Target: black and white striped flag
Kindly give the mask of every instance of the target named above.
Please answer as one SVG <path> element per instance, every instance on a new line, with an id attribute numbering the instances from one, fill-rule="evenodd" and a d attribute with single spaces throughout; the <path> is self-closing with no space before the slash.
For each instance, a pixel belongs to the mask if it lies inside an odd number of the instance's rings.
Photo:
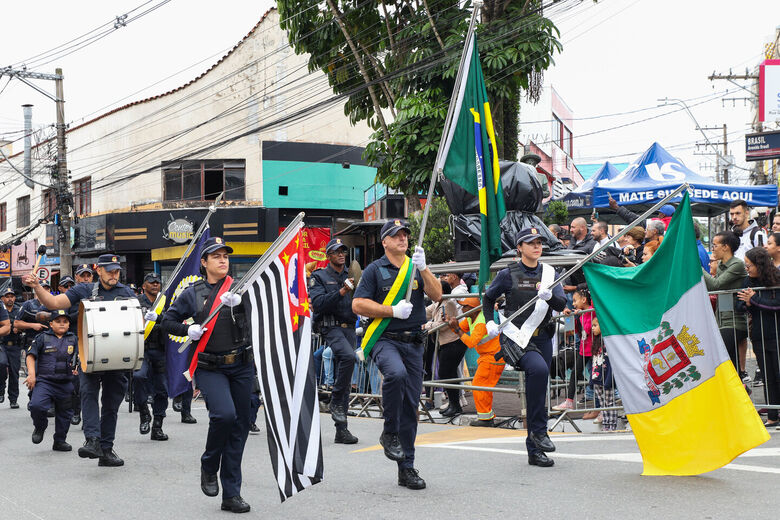
<path id="1" fill-rule="evenodd" d="M 248 283 L 247 294 L 252 305 L 251 319 L 252 341 L 264 403 L 270 455 L 282 501 L 310 486 L 321 481 L 323 474 L 323 464 L 318 400 L 311 348 L 311 318 L 305 281 L 302 242 L 299 230 L 290 240 L 269 266 Z"/>

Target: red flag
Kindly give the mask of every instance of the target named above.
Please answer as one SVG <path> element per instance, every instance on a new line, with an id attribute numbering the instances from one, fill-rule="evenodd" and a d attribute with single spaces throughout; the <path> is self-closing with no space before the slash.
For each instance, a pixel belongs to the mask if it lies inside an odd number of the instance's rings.
<path id="1" fill-rule="evenodd" d="M 304 246 L 300 230 L 295 238 L 289 242 L 285 249 L 280 253 L 279 258 L 285 268 L 285 274 L 289 296 L 289 310 L 293 325 L 293 332 L 297 331 L 300 317 L 303 316 L 310 317 L 308 295 L 305 274 L 305 261 Z"/>

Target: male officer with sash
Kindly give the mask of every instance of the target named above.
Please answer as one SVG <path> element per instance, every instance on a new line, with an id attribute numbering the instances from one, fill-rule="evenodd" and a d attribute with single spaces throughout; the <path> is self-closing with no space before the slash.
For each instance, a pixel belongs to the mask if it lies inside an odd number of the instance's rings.
<path id="1" fill-rule="evenodd" d="M 124 371 L 105 371 L 90 373 L 80 372 L 80 382 L 84 433 L 86 440 L 84 444 L 77 452 L 81 458 L 99 459 L 98 466 L 120 467 L 125 463 L 113 450 L 118 411 L 126 390 L 128 382 Z M 26 275 L 23 282 L 34 290 L 36 296 L 44 306 L 50 309 L 67 309 L 82 300 L 95 298 L 107 301 L 137 297 L 127 286 L 119 283 L 121 268 L 118 256 L 111 254 L 99 255 L 98 264 L 98 281 L 93 283 L 81 283 L 68 290 L 65 294 L 53 295 L 41 287 L 36 274 Z M 102 387 L 101 408 L 98 403 L 98 397 Z"/>
<path id="2" fill-rule="evenodd" d="M 19 393 L 18 381 L 21 356 L 23 337 L 19 332 L 15 332 L 14 322 L 22 306 L 15 303 L 17 293 L 9 286 L 0 297 L 3 304 L 0 310 L 0 318 L 2 318 L 2 313 L 6 312 L 10 331 L 6 335 L 2 335 L 2 325 L 0 325 L 0 358 L 0 404 L 5 400 L 6 380 L 8 384 L 8 395 L 11 408 L 18 409 L 17 401 Z"/>
<path id="3" fill-rule="evenodd" d="M 531 227 L 519 231 L 516 236 L 517 250 L 521 260 L 500 271 L 488 288 L 482 301 L 488 337 L 496 337 L 499 325 L 494 321 L 494 305 L 499 296 L 506 295 L 505 313 L 508 317 L 535 296 L 540 296 L 536 304 L 513 320 L 502 332 L 500 339 L 501 351 L 506 362 L 525 372 L 528 430 L 526 442 L 529 464 L 544 467 L 552 466 L 555 462 L 544 454 L 556 450 L 547 433 L 547 410 L 545 404 L 547 384 L 552 356 L 551 338 L 554 333 L 554 325 L 549 321 L 553 310 L 560 312 L 565 308 L 566 300 L 562 287 L 558 284 L 552 291 L 549 287 L 555 278 L 555 270 L 550 266 L 539 262 L 542 252 L 542 238 L 537 228 Z"/>
<path id="4" fill-rule="evenodd" d="M 417 246 L 411 260 L 406 255 L 410 230 L 406 222 L 396 219 L 385 224 L 381 230 L 381 239 L 385 255 L 368 266 L 363 273 L 353 299 L 352 312 L 372 319 L 366 330 L 362 345 L 365 354 L 372 356 L 384 378 L 382 387 L 384 428 L 379 440 L 386 456 L 398 463 L 398 484 L 411 489 L 424 489 L 426 484 L 414 467 L 415 450 L 414 445 L 417 429 L 417 411 L 422 387 L 425 334 L 422 330 L 426 317 L 423 292 L 434 301 L 440 301 L 442 293 L 442 285 L 427 267 L 423 248 Z M 409 284 L 412 288 L 410 301 L 404 300 Z M 413 264 L 417 271 L 412 280 Z"/>
<path id="5" fill-rule="evenodd" d="M 133 374 L 134 380 L 133 389 L 135 406 L 139 409 L 140 421 L 139 431 L 143 435 L 149 433 L 151 421 L 151 440 L 162 441 L 168 440 L 168 436 L 162 430 L 163 419 L 165 418 L 168 399 L 166 380 L 166 374 L 165 335 L 162 331 L 160 324 L 155 324 L 145 341 L 144 348 L 144 364 L 140 370 Z M 153 322 L 161 321 L 161 317 L 152 309 L 155 300 L 161 289 L 161 280 L 157 273 L 152 272 L 145 275 L 141 294 L 139 301 L 145 312 L 145 320 Z M 153 392 L 152 415 L 150 415 L 147 399 L 150 388 Z"/>
<path id="6" fill-rule="evenodd" d="M 329 410 L 336 427 L 335 443 L 354 444 L 358 442 L 358 438 L 351 434 L 347 428 L 347 413 L 352 376 L 356 359 L 355 355 L 356 341 L 355 325 L 356 317 L 352 310 L 352 292 L 354 288 L 354 279 L 350 278 L 345 267 L 346 262 L 347 248 L 338 237 L 329 241 L 326 247 L 326 253 L 329 263 L 327 267 L 313 272 L 309 281 L 309 293 L 316 320 L 326 344 L 331 347 L 335 360 L 336 376 L 329 406 Z"/>

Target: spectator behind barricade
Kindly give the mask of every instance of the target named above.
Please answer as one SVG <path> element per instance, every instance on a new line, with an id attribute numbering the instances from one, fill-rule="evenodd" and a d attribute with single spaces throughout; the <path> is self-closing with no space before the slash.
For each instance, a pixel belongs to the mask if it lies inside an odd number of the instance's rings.
<path id="1" fill-rule="evenodd" d="M 742 200 L 735 200 L 730 204 L 729 215 L 733 231 L 740 240 L 740 244 L 733 254 L 742 261 L 746 252 L 755 247 L 763 247 L 767 242 L 766 233 L 759 227 L 755 221 L 749 219 L 749 210 L 746 202 Z"/>
<path id="2" fill-rule="evenodd" d="M 463 273 L 461 277 L 467 288 L 469 292 L 472 292 L 472 287 L 477 283 L 477 277 L 476 273 L 471 272 L 469 273 Z"/>
<path id="3" fill-rule="evenodd" d="M 663 236 L 665 229 L 663 222 L 656 220 L 651 220 L 646 224 L 645 238 L 644 242 L 645 244 Z"/>
<path id="4" fill-rule="evenodd" d="M 707 291 L 720 291 L 737 289 L 742 288 L 747 275 L 744 263 L 733 254 L 739 246 L 739 238 L 733 233 L 729 231 L 723 231 L 716 234 L 712 239 L 710 271 L 702 270 Z M 718 314 L 719 329 L 725 345 L 732 362 L 739 372 L 744 372 L 744 357 L 739 356 L 741 362 L 738 366 L 737 357 L 739 345 L 744 342 L 747 336 L 747 323 L 741 314 L 736 314 L 733 310 L 723 311 L 719 309 Z"/>
<path id="5" fill-rule="evenodd" d="M 610 238 L 608 234 L 608 225 L 604 222 L 595 221 L 592 227 L 592 237 L 597 243 L 596 247 L 601 246 L 608 242 Z"/>
<path id="6" fill-rule="evenodd" d="M 607 351 L 604 347 L 599 324 L 597 319 L 594 315 L 591 322 L 592 340 L 592 358 L 591 381 L 598 401 L 601 407 L 608 408 L 615 406 L 615 385 Z M 603 431 L 613 431 L 617 429 L 617 410 L 603 410 L 593 422 L 601 422 Z"/>
<path id="7" fill-rule="evenodd" d="M 703 245 L 701 241 L 701 230 L 698 224 L 694 223 L 694 225 L 696 240 L 699 257 L 703 269 L 708 270 L 710 263 L 710 259 L 709 255 Z"/>
<path id="8" fill-rule="evenodd" d="M 432 303 L 426 307 L 426 317 L 428 321 L 423 326 L 423 330 L 429 331 L 438 325 L 444 323 L 444 303 L 450 300 L 443 298 L 438 302 Z M 423 367 L 424 373 L 423 380 L 426 381 L 433 379 L 433 358 L 435 351 L 437 334 L 427 334 L 426 343 L 423 359 Z M 442 295 L 449 295 L 451 292 L 451 287 L 446 281 L 442 281 Z M 440 329 L 438 337 L 440 343 L 447 337 L 444 329 Z M 451 336 L 450 340 L 454 339 Z"/>
<path id="9" fill-rule="evenodd" d="M 599 247 L 597 242 L 588 229 L 587 224 L 584 218 L 578 217 L 573 220 L 570 225 L 570 229 L 572 238 L 569 249 L 583 252 L 585 254 L 589 254 Z M 564 283 L 563 290 L 568 293 L 573 293 L 576 289 L 577 285 L 585 283 L 584 273 L 580 270 L 572 274 Z"/>
<path id="10" fill-rule="evenodd" d="M 664 231 L 667 229 L 675 211 L 674 205 L 666 204 L 659 209 L 658 216 L 658 220 L 664 224 Z"/>
<path id="11" fill-rule="evenodd" d="M 477 369 L 473 378 L 472 385 L 476 387 L 495 387 L 499 380 L 505 366 L 504 361 L 497 361 L 495 356 L 500 350 L 499 336 L 483 341 L 487 335 L 486 323 L 483 313 L 479 311 L 471 314 L 460 322 L 454 317 L 450 317 L 448 321 L 451 330 L 456 333 L 465 345 L 476 350 L 479 356 Z M 489 391 L 479 391 L 475 390 L 472 392 L 477 415 L 477 420 L 471 422 L 470 426 L 487 427 L 493 427 L 495 414 L 492 407 L 493 401 L 493 393 Z M 475 297 L 458 300 L 464 313 L 471 311 L 480 305 L 480 300 Z"/>
<path id="12" fill-rule="evenodd" d="M 591 359 L 592 332 L 591 325 L 593 314 L 592 312 L 585 312 L 579 316 L 580 338 L 580 343 L 575 360 L 574 366 L 571 367 L 571 375 L 569 381 L 567 392 L 567 397 L 564 403 L 555 406 L 551 409 L 559 411 L 570 410 L 575 408 L 574 398 L 576 394 L 577 382 L 585 379 L 583 370 L 590 367 Z M 593 309 L 590 294 L 585 284 L 578 286 L 573 294 L 573 303 L 576 311 L 584 311 Z M 597 413 L 584 418 L 594 419 Z M 565 309 L 564 314 L 571 314 L 571 310 Z"/>
<path id="13" fill-rule="evenodd" d="M 772 223 L 771 231 L 774 233 L 780 232 L 780 213 L 776 214 L 775 214 L 773 218 Z"/>
<path id="14" fill-rule="evenodd" d="M 466 284 L 462 279 L 460 273 L 453 272 L 449 272 L 444 274 L 441 278 L 442 281 L 446 282 L 450 285 L 452 294 L 464 294 L 462 295 L 468 294 L 468 288 Z"/>
<path id="15" fill-rule="evenodd" d="M 642 263 L 643 248 L 642 243 L 645 233 L 643 228 L 636 226 L 630 230 L 622 238 L 624 239 L 620 247 L 611 246 L 606 248 L 603 256 L 598 263 L 619 267 L 634 267 Z"/>
<path id="16" fill-rule="evenodd" d="M 656 238 L 645 243 L 643 247 L 642 262 L 643 263 L 648 261 L 658 249 L 663 241 L 663 237 L 660 236 Z"/>
<path id="17" fill-rule="evenodd" d="M 563 231 L 561 227 L 557 224 L 552 224 L 548 226 L 548 228 L 557 239 L 561 239 L 560 238 L 563 233 Z"/>
<path id="18" fill-rule="evenodd" d="M 780 269 L 780 233 L 774 232 L 768 235 L 767 241 L 766 248 L 769 254 L 772 258 L 774 266 Z"/>
<path id="19" fill-rule="evenodd" d="M 780 370 L 778 362 L 778 319 L 780 319 L 780 290 L 772 289 L 780 285 L 780 275 L 768 252 L 761 246 L 746 251 L 744 263 L 748 276 L 744 284 L 745 289 L 739 292 L 737 309 L 742 311 L 747 310 L 751 317 L 750 324 L 750 337 L 760 370 L 764 374 L 766 405 L 780 405 L 780 382 L 777 375 Z M 780 426 L 777 409 L 770 408 L 767 413 L 768 418 L 765 424 L 767 428 Z M 753 290 L 753 287 L 767 287 L 771 289 Z"/>

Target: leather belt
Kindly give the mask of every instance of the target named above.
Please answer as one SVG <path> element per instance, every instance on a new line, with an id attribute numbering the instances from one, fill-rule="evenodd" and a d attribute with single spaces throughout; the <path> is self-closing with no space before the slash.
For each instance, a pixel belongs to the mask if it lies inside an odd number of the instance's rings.
<path id="1" fill-rule="evenodd" d="M 246 363 L 251 362 L 254 358 L 252 349 L 249 347 L 241 347 L 241 348 L 218 354 L 214 354 L 206 352 L 201 352 L 198 356 L 198 363 L 203 362 L 205 366 L 224 366 L 233 365 L 239 363 Z"/>
<path id="2" fill-rule="evenodd" d="M 428 333 L 424 332 L 384 332 L 381 337 L 386 339 L 404 342 L 409 343 L 422 343 L 425 339 Z"/>

